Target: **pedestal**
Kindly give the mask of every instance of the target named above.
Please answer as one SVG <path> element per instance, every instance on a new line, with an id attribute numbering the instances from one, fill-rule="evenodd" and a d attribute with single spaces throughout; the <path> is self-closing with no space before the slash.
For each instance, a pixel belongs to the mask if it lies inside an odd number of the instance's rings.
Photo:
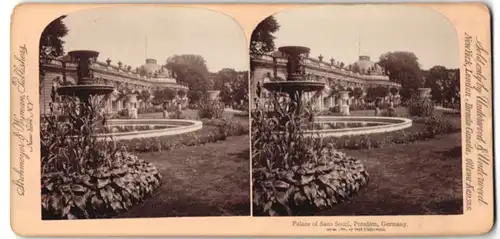
<path id="1" fill-rule="evenodd" d="M 341 91 L 339 92 L 341 101 L 340 109 L 340 112 L 342 116 L 346 116 L 350 115 L 349 108 L 349 91 Z"/>
<path id="2" fill-rule="evenodd" d="M 136 105 L 137 101 L 137 94 L 131 94 L 127 95 L 127 103 L 128 103 L 127 107 L 130 119 L 131 118 L 137 118 L 137 109 Z"/>
<path id="3" fill-rule="evenodd" d="M 349 116 L 350 114 L 349 109 L 349 105 L 345 104 L 343 105 L 341 105 L 340 108 L 340 114 L 343 116 Z"/>

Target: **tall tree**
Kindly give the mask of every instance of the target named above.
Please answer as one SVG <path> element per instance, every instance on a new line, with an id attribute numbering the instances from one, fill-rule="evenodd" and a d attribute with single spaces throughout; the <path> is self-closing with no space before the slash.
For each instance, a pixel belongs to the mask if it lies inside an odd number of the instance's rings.
<path id="1" fill-rule="evenodd" d="M 381 55 L 378 64 L 385 69 L 384 73 L 388 75 L 391 81 L 396 82 L 401 84 L 403 88 L 410 89 L 414 89 L 420 87 L 425 87 L 421 84 L 422 74 L 418 58 L 413 52 L 401 51 L 394 52 L 388 52 Z M 402 97 L 408 97 L 407 95 Z"/>
<path id="2" fill-rule="evenodd" d="M 66 16 L 67 15 L 63 15 L 50 22 L 43 31 L 40 38 L 40 48 L 39 46 L 40 54 L 40 58 L 54 57 L 58 57 L 64 55 L 64 43 L 65 43 L 62 39 L 67 35 L 69 31 L 63 21 Z"/>
<path id="3" fill-rule="evenodd" d="M 63 15 L 49 23 L 42 32 L 39 43 L 39 74 L 42 76 L 45 74 L 44 68 L 42 66 L 42 60 L 49 58 L 55 58 L 64 55 L 64 42 L 62 39 L 70 32 L 62 20 L 67 16 Z M 44 77 L 39 77 L 40 81 L 40 92 L 43 86 L 42 82 Z"/>
<path id="4" fill-rule="evenodd" d="M 258 24 L 252 33 L 251 37 L 250 52 L 250 57 L 258 57 L 264 54 L 271 52 L 275 50 L 275 45 L 274 43 L 275 37 L 273 34 L 279 30 L 280 26 L 274 16 L 269 16 Z"/>
<path id="5" fill-rule="evenodd" d="M 233 69 L 225 68 L 214 74 L 214 87 L 216 90 L 220 90 L 220 94 L 219 95 L 221 99 L 226 105 L 231 103 L 232 101 L 232 83 L 234 83 L 237 79 L 237 72 Z"/>
<path id="6" fill-rule="evenodd" d="M 225 68 L 216 73 L 214 78 L 215 80 L 214 84 L 216 89 L 221 91 L 220 94 L 221 99 L 224 103 L 228 105 L 234 102 L 239 103 L 241 100 L 246 101 L 248 98 L 248 72 L 238 72 L 233 69 Z"/>
<path id="7" fill-rule="evenodd" d="M 180 83 L 186 84 L 189 88 L 188 97 L 192 102 L 196 102 L 201 99 L 212 86 L 213 85 L 209 76 L 209 72 L 207 67 L 206 62 L 203 57 L 199 55 L 186 54 L 184 55 L 175 55 L 168 58 L 166 64 L 166 68 L 170 70 L 174 78 Z"/>
<path id="8" fill-rule="evenodd" d="M 454 101 L 454 98 L 458 98 L 457 95 L 459 94 L 460 88 L 459 72 L 458 69 L 447 69 L 446 67 L 437 65 L 431 68 L 426 72 L 427 86 L 432 89 L 431 94 L 433 100 L 443 103 L 446 101 L 450 102 Z"/>

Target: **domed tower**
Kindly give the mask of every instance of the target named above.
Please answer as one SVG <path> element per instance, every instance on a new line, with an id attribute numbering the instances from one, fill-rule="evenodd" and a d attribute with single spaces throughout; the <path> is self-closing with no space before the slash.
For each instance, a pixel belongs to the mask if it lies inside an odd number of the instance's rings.
<path id="1" fill-rule="evenodd" d="M 154 78 L 165 77 L 171 77 L 171 75 L 169 71 L 163 66 L 158 64 L 156 59 L 154 59 L 148 58 L 147 60 L 146 58 L 146 63 L 140 67 L 141 74 Z"/>
<path id="2" fill-rule="evenodd" d="M 379 65 L 375 62 L 371 61 L 370 57 L 365 55 L 360 55 L 358 61 L 357 61 L 354 63 L 358 68 L 361 74 L 381 74 L 381 69 Z"/>
<path id="3" fill-rule="evenodd" d="M 158 64 L 157 63 L 156 59 L 146 59 L 146 63 L 142 66 L 142 68 L 147 76 L 153 76 L 163 67 Z"/>

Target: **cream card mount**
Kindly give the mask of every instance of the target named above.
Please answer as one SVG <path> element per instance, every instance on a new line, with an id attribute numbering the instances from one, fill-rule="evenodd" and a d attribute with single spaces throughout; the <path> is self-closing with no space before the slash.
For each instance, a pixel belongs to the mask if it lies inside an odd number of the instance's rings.
<path id="1" fill-rule="evenodd" d="M 11 36 L 11 225 L 16 234 L 26 236 L 385 236 L 474 235 L 487 233 L 493 225 L 492 60 L 490 13 L 486 5 L 474 3 L 452 4 L 164 4 L 21 4 L 13 10 Z"/>

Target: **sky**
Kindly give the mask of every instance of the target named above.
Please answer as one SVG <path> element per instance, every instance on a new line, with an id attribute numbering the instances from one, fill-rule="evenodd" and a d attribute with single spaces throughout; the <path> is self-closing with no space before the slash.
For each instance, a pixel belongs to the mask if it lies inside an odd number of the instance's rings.
<path id="1" fill-rule="evenodd" d="M 357 60 L 359 55 L 369 55 L 372 61 L 378 61 L 381 54 L 390 51 L 411 51 L 415 53 L 423 69 L 428 69 L 436 65 L 440 65 L 450 68 L 459 68 L 458 37 L 454 27 L 445 17 L 436 12 L 421 7 L 409 6 L 361 6 L 337 6 L 305 7 L 284 11 L 274 15 L 281 27 L 279 31 L 274 34 L 276 36 L 275 43 L 277 47 L 287 45 L 301 45 L 311 48 L 311 57 L 323 56 L 326 61 L 333 57 L 337 61 L 341 61 L 347 64 L 353 63 Z"/>
<path id="2" fill-rule="evenodd" d="M 165 64 L 167 57 L 177 54 L 195 54 L 202 55 L 206 61 L 209 71 L 215 72 L 223 68 L 232 68 L 238 70 L 248 70 L 248 51 L 247 42 L 243 31 L 237 22 L 223 14 L 208 10 L 183 7 L 153 7 L 149 6 L 133 7 L 112 7 L 100 8 L 69 13 L 64 22 L 70 31 L 64 39 L 65 43 L 64 47 L 65 51 L 88 49 L 100 52 L 98 61 L 104 61 L 109 57 L 114 65 L 120 60 L 123 64 L 135 67 L 145 64 L 145 57 L 156 59 L 159 64 Z"/>

